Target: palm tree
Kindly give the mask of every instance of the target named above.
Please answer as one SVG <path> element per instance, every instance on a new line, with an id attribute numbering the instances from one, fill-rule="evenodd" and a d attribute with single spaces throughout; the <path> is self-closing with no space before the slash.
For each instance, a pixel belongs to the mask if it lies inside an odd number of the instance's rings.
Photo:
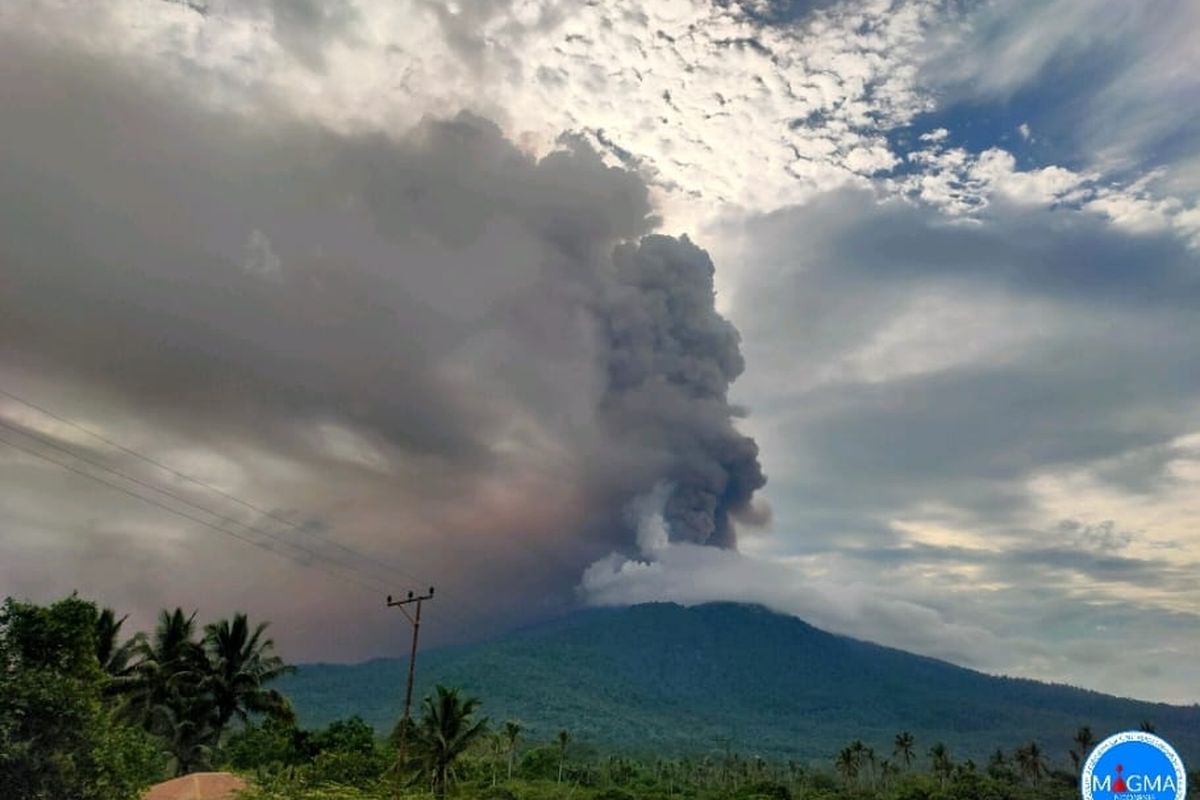
<path id="1" fill-rule="evenodd" d="M 614 755 L 610 755 L 605 765 L 605 775 L 607 783 L 611 785 L 615 784 L 619 785 L 623 779 L 623 775 L 621 769 L 621 757 Z"/>
<path id="2" fill-rule="evenodd" d="M 486 738 L 491 757 L 488 759 L 491 775 L 491 786 L 496 787 L 498 780 L 498 774 L 497 767 L 503 756 L 505 751 L 505 740 L 502 732 L 495 732 L 487 735 Z"/>
<path id="3" fill-rule="evenodd" d="M 910 768 L 914 755 L 914 749 L 915 739 L 911 733 L 905 731 L 895 735 L 893 756 L 898 757 L 903 761 L 905 769 Z"/>
<path id="4" fill-rule="evenodd" d="M 945 788 L 945 784 L 953 770 L 953 764 L 948 751 L 943 743 L 938 742 L 930 749 L 929 753 L 931 760 L 931 770 L 939 779 L 942 788 Z"/>
<path id="5" fill-rule="evenodd" d="M 1077 745 L 1077 749 L 1070 749 L 1069 754 L 1078 775 L 1084 760 L 1095 743 L 1095 740 L 1090 727 L 1085 725 L 1078 729 L 1073 739 L 1074 743 Z"/>
<path id="6" fill-rule="evenodd" d="M 1000 780 L 1010 778 L 1011 774 L 1007 757 L 1002 750 L 998 748 L 990 757 L 987 768 L 988 775 L 994 779 Z"/>
<path id="7" fill-rule="evenodd" d="M 1041 749 L 1036 741 L 1031 741 L 1030 743 L 1018 749 L 1016 753 L 1016 760 L 1023 776 L 1031 780 L 1034 784 L 1038 783 L 1046 771 L 1046 767 Z"/>
<path id="8" fill-rule="evenodd" d="M 208 660 L 207 688 L 212 694 L 218 739 L 233 717 L 246 721 L 251 713 L 261 713 L 287 720 L 294 717 L 288 700 L 276 690 L 264 688 L 267 683 L 294 670 L 273 653 L 274 641 L 263 636 L 269 623 L 261 623 L 252 630 L 244 613 L 237 612 L 231 620 L 222 620 L 205 626 L 205 644 Z"/>
<path id="9" fill-rule="evenodd" d="M 97 618 L 95 630 L 97 659 L 101 667 L 110 678 L 118 679 L 128 677 L 134 668 L 133 657 L 142 637 L 140 633 L 122 642 L 120 640 L 120 631 L 128 615 L 117 619 L 113 609 L 104 608 Z"/>
<path id="10" fill-rule="evenodd" d="M 465 751 L 486 732 L 487 718 L 476 719 L 475 714 L 481 702 L 476 698 L 461 696 L 458 690 L 437 685 L 435 695 L 424 697 L 422 717 L 414 728 L 413 750 L 420 770 L 429 781 L 431 789 L 437 797 L 444 797 L 456 777 L 455 766 Z"/>
<path id="11" fill-rule="evenodd" d="M 159 720 L 159 708 L 170 704 L 177 713 L 199 694 L 205 679 L 208 665 L 201 647 L 195 640 L 195 612 L 186 617 L 181 609 L 177 608 L 172 612 L 162 611 L 152 637 L 139 639 L 132 648 L 137 660 L 133 669 L 114 683 L 114 688 L 125 695 L 124 712 L 152 731 Z"/>
<path id="12" fill-rule="evenodd" d="M 195 639 L 195 612 L 188 616 L 177 607 L 172 613 L 163 609 L 152 637 L 136 639 L 132 650 L 137 662 L 112 683 L 113 691 L 123 695 L 120 712 L 149 731 L 162 737 L 179 775 L 205 766 L 208 750 L 215 741 L 214 708 L 206 689 L 208 665 L 202 646 Z"/>
<path id="13" fill-rule="evenodd" d="M 569 732 L 565 730 L 560 730 L 557 735 L 557 741 L 560 753 L 560 759 L 558 773 L 558 783 L 562 783 L 567 747 L 571 738 Z"/>
<path id="14" fill-rule="evenodd" d="M 518 740 L 522 730 L 521 724 L 518 721 L 510 720 L 504 724 L 504 738 L 506 739 L 508 747 L 507 768 L 507 778 L 511 782 L 515 756 Z"/>
<path id="15" fill-rule="evenodd" d="M 880 763 L 880 774 L 881 784 L 884 789 L 890 788 L 892 777 L 896 774 L 896 769 L 892 762 L 888 759 L 883 759 Z"/>
<path id="16" fill-rule="evenodd" d="M 850 744 L 849 748 L 854 759 L 855 769 L 856 775 L 861 774 L 862 768 L 867 758 L 868 749 L 861 740 L 856 739 Z"/>
<path id="17" fill-rule="evenodd" d="M 793 788 L 797 781 L 805 776 L 805 769 L 797 764 L 794 760 L 789 759 L 787 763 L 787 781 L 789 789 Z"/>
<path id="18" fill-rule="evenodd" d="M 835 768 L 842 776 L 845 783 L 848 788 L 856 778 L 858 773 L 858 763 L 856 755 L 852 747 L 846 747 L 841 750 L 835 760 Z"/>

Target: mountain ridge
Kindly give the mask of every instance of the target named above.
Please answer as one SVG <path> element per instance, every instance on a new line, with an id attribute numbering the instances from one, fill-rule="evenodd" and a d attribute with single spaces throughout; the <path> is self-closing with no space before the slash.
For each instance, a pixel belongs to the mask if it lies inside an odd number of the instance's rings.
<path id="1" fill-rule="evenodd" d="M 531 739 L 551 737 L 558 729 L 570 729 L 579 741 L 610 750 L 700 753 L 727 746 L 775 757 L 822 760 L 855 737 L 888 753 L 894 733 L 910 729 L 926 747 L 941 740 L 963 756 L 982 758 L 999 747 L 1008 751 L 1036 737 L 1048 752 L 1063 759 L 1077 726 L 1089 724 L 1098 737 L 1150 720 L 1188 758 L 1200 757 L 1200 706 L 1176 706 L 1113 696 L 1072 686 L 982 673 L 944 661 L 826 632 L 798 618 L 753 605 L 716 602 L 685 607 L 670 603 L 653 603 L 619 608 L 589 609 L 485 641 L 422 652 L 418 664 L 417 698 L 439 683 L 458 686 L 484 700 L 483 711 L 495 720 L 522 719 Z M 375 659 L 354 665 L 308 664 L 281 683 L 305 724 L 322 724 L 355 712 L 384 732 L 398 719 L 406 659 Z"/>

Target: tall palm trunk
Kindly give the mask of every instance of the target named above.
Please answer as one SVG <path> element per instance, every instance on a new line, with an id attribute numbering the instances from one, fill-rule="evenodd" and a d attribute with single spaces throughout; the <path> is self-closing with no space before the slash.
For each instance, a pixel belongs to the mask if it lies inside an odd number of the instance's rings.
<path id="1" fill-rule="evenodd" d="M 520 723 L 510 720 L 505 723 L 504 734 L 508 742 L 507 774 L 507 778 L 511 783 L 517 742 L 521 731 L 521 727 Z"/>
<path id="2" fill-rule="evenodd" d="M 558 741 L 560 752 L 560 759 L 558 773 L 558 783 L 561 784 L 563 779 L 567 746 L 570 740 L 570 734 L 565 730 L 561 730 L 558 734 Z"/>

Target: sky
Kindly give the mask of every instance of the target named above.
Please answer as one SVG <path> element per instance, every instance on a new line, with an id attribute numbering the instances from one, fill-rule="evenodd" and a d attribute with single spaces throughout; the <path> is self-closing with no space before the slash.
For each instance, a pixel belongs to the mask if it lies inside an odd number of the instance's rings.
<path id="1" fill-rule="evenodd" d="M 161 606 L 269 619 L 282 654 L 295 661 L 348 661 L 403 653 L 408 631 L 383 597 L 436 585 L 423 634 L 430 644 L 476 639 L 588 605 L 726 600 L 762 603 L 827 629 L 986 670 L 1178 704 L 1200 702 L 1200 100 L 1200 7 L 1193 2 L 1113 3 L 1100 0 L 677 0 L 591 3 L 545 0 L 9 0 L 0 11 L 0 593 L 47 601 L 76 589 L 148 626 Z"/>

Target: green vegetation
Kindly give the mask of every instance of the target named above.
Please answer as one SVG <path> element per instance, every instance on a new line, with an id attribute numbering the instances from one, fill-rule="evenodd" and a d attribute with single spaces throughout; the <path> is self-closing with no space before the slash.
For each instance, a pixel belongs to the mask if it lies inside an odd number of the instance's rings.
<path id="1" fill-rule="evenodd" d="M 670 604 L 650 604 L 621 609 L 589 610 L 482 643 L 423 652 L 419 661 L 417 697 L 427 694 L 439 683 L 484 699 L 491 719 L 522 719 L 525 740 L 552 742 L 560 730 L 568 730 L 578 744 L 642 758 L 691 756 L 727 747 L 777 761 L 795 760 L 803 764 L 827 763 L 833 743 L 861 739 L 880 754 L 891 754 L 897 732 L 908 731 L 919 744 L 907 757 L 913 763 L 926 757 L 928 747 L 940 740 L 959 758 L 984 763 L 998 744 L 1041 741 L 1049 759 L 1068 765 L 1073 733 L 1086 723 L 1100 737 L 1151 720 L 1188 763 L 1200 763 L 1200 708 L 1140 702 L 1070 687 L 987 675 L 940 661 L 824 632 L 796 619 L 753 606 L 716 603 L 685 608 Z M 319 726 L 357 714 L 384 733 L 401 714 L 406 661 L 378 660 L 356 665 L 302 665 L 277 686 L 291 698 L 302 726 Z"/>
<path id="2" fill-rule="evenodd" d="M 252 714 L 288 721 L 293 719 L 289 702 L 266 684 L 290 670 L 273 653 L 273 642 L 264 638 L 265 624 L 252 629 L 243 613 L 207 626 L 198 639 L 193 615 L 163 610 L 157 628 L 150 637 L 139 634 L 122 641 L 123 619 L 73 595 L 46 608 L 8 598 L 0 612 L 0 783 L 5 797 L 23 800 L 130 800 L 155 781 L 205 768 L 224 758 L 220 751 L 223 735 L 232 721 L 247 721 Z"/>
<path id="3" fill-rule="evenodd" d="M 690 752 L 610 747 L 580 734 L 589 720 L 548 730 L 509 718 L 494 724 L 484 714 L 488 706 L 470 691 L 438 685 L 426 694 L 413 721 L 395 724 L 385 739 L 362 717 L 353 716 L 308 729 L 299 724 L 286 698 L 271 685 L 290 669 L 275 656 L 264 625 L 252 626 L 243 614 L 198 629 L 193 615 L 164 610 L 153 633 L 121 640 L 122 619 L 74 596 L 47 607 L 7 600 L 0 615 L 0 777 L 6 800 L 135 800 L 147 784 L 175 774 L 211 768 L 238 772 L 252 781 L 244 800 L 443 800 L 456 797 L 465 800 L 1068 800 L 1077 796 L 1078 770 L 1097 741 L 1089 725 L 1045 731 L 1039 736 L 1007 743 L 982 760 L 946 741 L 905 729 L 882 736 L 856 735 L 843 747 L 826 737 L 823 756 L 805 761 L 737 748 L 730 738 L 695 743 Z M 645 697 L 624 698 L 632 714 L 644 713 Z M 770 716 L 773 697 L 762 696 L 763 714 Z M 750 671 L 743 679 L 752 683 L 763 679 Z"/>
<path id="4" fill-rule="evenodd" d="M 458 778 L 456 767 L 469 748 L 481 740 L 486 730 L 487 720 L 474 718 L 480 701 L 475 698 L 465 698 L 456 690 L 438 686 L 434 695 L 423 700 L 423 715 L 414 730 L 411 745 L 413 756 L 409 765 L 416 781 L 423 781 L 437 797 L 444 797 L 451 786 Z"/>
<path id="5" fill-rule="evenodd" d="M 117 713 L 124 719 L 134 723 L 161 742 L 176 775 L 207 768 L 227 726 L 234 718 L 245 722 L 252 713 L 290 719 L 291 707 L 283 696 L 265 685 L 291 669 L 273 654 L 273 641 L 263 638 L 267 624 L 261 624 L 252 630 L 244 613 L 206 626 L 202 640 L 196 634 L 195 614 L 187 616 L 178 608 L 173 611 L 162 610 L 157 627 L 150 637 L 137 636 L 121 647 L 129 650 L 131 662 L 123 667 L 121 676 L 112 679 L 109 691 L 116 700 Z M 110 641 L 103 643 L 97 653 L 118 650 Z"/>
<path id="6" fill-rule="evenodd" d="M 396 774 L 393 747 L 364 737 L 350 738 L 329 735 L 338 724 L 312 734 L 273 722 L 249 726 L 230 739 L 242 759 L 233 766 L 253 770 L 255 786 L 247 800 L 383 800 L 398 795 L 409 800 L 434 800 L 447 796 L 473 800 L 1068 800 L 1078 797 L 1077 772 L 1045 760 L 1040 742 L 1032 741 L 1008 751 L 996 750 L 985 766 L 955 756 L 945 744 L 937 742 L 926 748 L 907 731 L 896 735 L 893 755 L 882 757 L 860 739 L 851 742 L 826 763 L 810 766 L 719 751 L 678 758 L 622 756 L 576 745 L 569 731 L 561 731 L 550 739 L 508 749 L 519 723 L 504 723 L 497 738 L 484 735 L 476 701 L 446 687 L 436 687 L 413 730 L 446 732 L 444 736 L 417 736 L 407 768 Z M 365 767 L 351 776 L 338 767 L 350 758 Z M 356 718 L 349 723 L 362 732 L 366 724 Z M 515 755 L 511 777 L 504 770 Z"/>
<path id="7" fill-rule="evenodd" d="M 95 606 L 73 596 L 46 608 L 7 599 L 0 613 L 0 783 L 4 797 L 25 800 L 128 800 L 162 772 L 161 757 L 155 743 L 139 728 L 122 723 L 105 694 L 110 682 L 98 657 L 96 630 L 113 624 L 112 618 L 98 614 Z M 113 663 L 115 651 L 106 652 L 105 667 Z"/>

